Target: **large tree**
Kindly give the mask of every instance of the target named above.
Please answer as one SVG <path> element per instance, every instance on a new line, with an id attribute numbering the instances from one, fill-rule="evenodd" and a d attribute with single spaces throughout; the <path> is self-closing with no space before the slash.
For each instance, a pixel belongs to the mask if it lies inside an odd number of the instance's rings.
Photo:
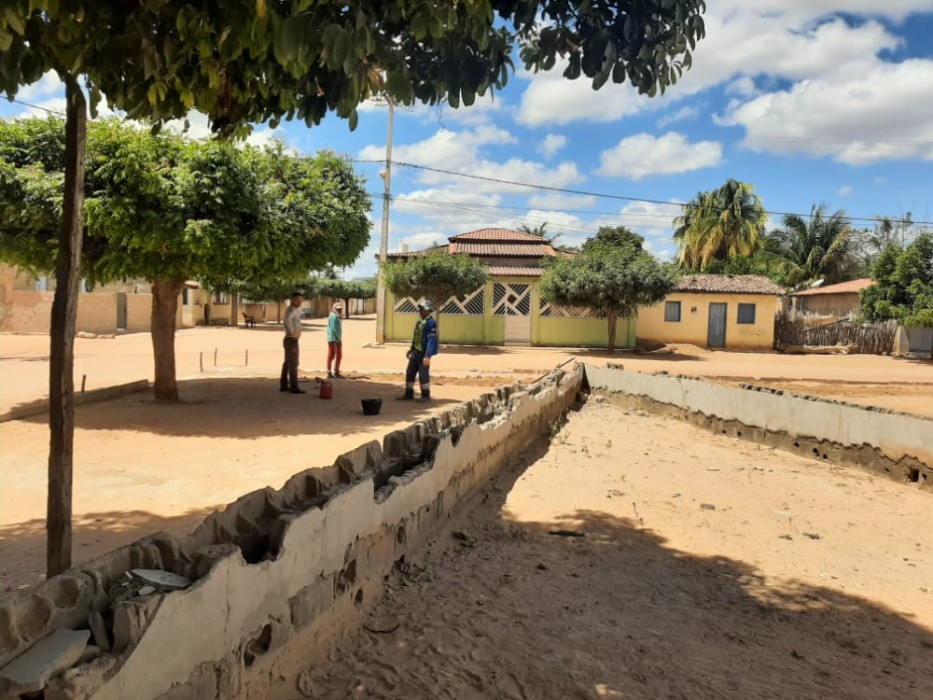
<path id="1" fill-rule="evenodd" d="M 424 298 L 434 303 L 439 327 L 442 310 L 450 298 L 461 298 L 482 286 L 488 281 L 488 271 L 484 264 L 464 254 L 452 255 L 442 250 L 398 260 L 390 260 L 382 265 L 386 287 L 397 297 L 411 297 L 417 300 Z"/>
<path id="2" fill-rule="evenodd" d="M 143 0 L 131 3 L 92 2 L 88 0 L 17 0 L 6 4 L 0 18 L 0 89 L 11 96 L 52 69 L 64 80 L 66 92 L 66 161 L 50 351 L 50 476 L 49 527 L 49 575 L 60 572 L 70 565 L 70 503 L 73 450 L 73 349 L 82 239 L 85 123 L 87 104 L 78 76 L 85 76 L 93 105 L 103 90 L 112 106 L 126 111 L 132 118 L 150 118 L 156 127 L 195 108 L 208 115 L 213 129 L 220 134 L 242 134 L 253 123 L 296 117 L 315 124 L 330 110 L 356 123 L 356 106 L 375 92 L 385 92 L 401 103 L 435 102 L 445 97 L 454 106 L 472 103 L 476 95 L 506 83 L 516 40 L 527 68 L 550 70 L 559 56 L 567 57 L 566 78 L 589 77 L 596 90 L 608 81 L 629 81 L 641 92 L 652 95 L 672 84 L 691 63 L 691 51 L 704 34 L 704 0 L 664 0 L 659 3 L 606 5 L 585 0 L 480 0 L 447 4 L 405 0 L 389 4 L 368 0 L 349 5 L 331 0 L 223 0 L 198 4 L 177 0 Z"/>
<path id="3" fill-rule="evenodd" d="M 619 317 L 635 317 L 639 307 L 656 303 L 670 293 L 677 281 L 678 273 L 672 265 L 660 263 L 643 248 L 643 238 L 623 227 L 601 227 L 595 237 L 584 242 L 580 254 L 559 257 L 547 263 L 547 268 L 539 287 L 542 297 L 554 304 L 588 308 L 607 319 L 609 350 L 615 350 L 617 321 Z"/>
<path id="4" fill-rule="evenodd" d="M 898 320 L 906 325 L 933 327 L 933 233 L 924 232 L 903 249 L 891 244 L 884 250 L 875 263 L 872 270 L 873 285 L 861 291 L 861 314 L 870 321 Z"/>
<path id="5" fill-rule="evenodd" d="M 354 280 L 328 279 L 319 280 L 317 287 L 319 295 L 344 300 L 345 317 L 350 319 L 350 299 L 373 299 L 376 294 L 376 284 L 374 280 Z"/>
<path id="6" fill-rule="evenodd" d="M 713 191 L 698 193 L 693 200 L 685 204 L 683 214 L 674 220 L 674 238 L 678 245 L 678 262 L 684 267 L 691 270 L 705 270 L 713 260 L 726 260 L 735 256 L 751 256 L 760 246 L 768 218 L 760 199 L 754 192 L 751 184 L 729 179 L 724 185 Z"/>
<path id="7" fill-rule="evenodd" d="M 90 125 L 86 174 L 86 231 L 82 268 L 92 283 L 132 278 L 149 279 L 153 288 L 152 333 L 155 363 L 155 397 L 163 401 L 177 401 L 174 346 L 177 300 L 185 281 L 194 278 L 213 290 L 235 291 L 284 279 L 300 279 L 326 263 L 349 264 L 358 256 L 369 240 L 368 199 L 362 180 L 346 159 L 325 151 L 312 158 L 293 156 L 277 145 L 264 149 L 235 147 L 221 142 L 187 141 L 165 133 L 155 136 L 112 118 Z M 24 120 L 0 124 L 0 258 L 40 271 L 48 271 L 53 262 L 60 194 L 63 126 L 59 120 Z"/>
<path id="8" fill-rule="evenodd" d="M 766 252 L 783 275 L 785 283 L 790 286 L 801 286 L 821 279 L 830 284 L 851 279 L 859 273 L 859 261 L 856 257 L 854 232 L 841 209 L 827 217 L 824 206 L 813 205 L 808 219 L 796 214 L 784 215 L 783 227 L 768 234 L 765 244 Z"/>

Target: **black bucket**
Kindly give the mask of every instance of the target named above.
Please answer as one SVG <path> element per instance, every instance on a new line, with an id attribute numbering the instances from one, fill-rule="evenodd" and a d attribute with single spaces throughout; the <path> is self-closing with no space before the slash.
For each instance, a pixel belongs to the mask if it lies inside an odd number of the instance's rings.
<path id="1" fill-rule="evenodd" d="M 361 399 L 363 414 L 372 416 L 377 415 L 380 413 L 382 405 L 382 399 L 377 398 L 375 399 Z"/>

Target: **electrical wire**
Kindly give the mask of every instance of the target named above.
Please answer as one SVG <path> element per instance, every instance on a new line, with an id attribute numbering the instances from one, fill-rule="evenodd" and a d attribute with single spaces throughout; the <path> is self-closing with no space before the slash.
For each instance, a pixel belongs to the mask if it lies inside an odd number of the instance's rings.
<path id="1" fill-rule="evenodd" d="M 9 100 L 9 101 L 28 107 L 32 109 L 38 109 L 57 116 L 66 117 L 65 113 L 42 106 L 29 103 L 17 98 L 13 98 Z"/>

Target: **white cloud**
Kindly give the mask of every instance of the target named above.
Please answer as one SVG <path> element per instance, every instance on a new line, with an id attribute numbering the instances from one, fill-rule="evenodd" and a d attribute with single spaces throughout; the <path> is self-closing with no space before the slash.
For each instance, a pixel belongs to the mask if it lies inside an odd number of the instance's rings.
<path id="1" fill-rule="evenodd" d="M 685 106 L 673 113 L 662 116 L 658 121 L 657 124 L 660 129 L 676 122 L 695 118 L 699 116 L 700 112 L 699 108 L 695 107 L 689 107 Z"/>
<path id="2" fill-rule="evenodd" d="M 851 165 L 864 165 L 880 161 L 916 158 L 933 161 L 933 121 L 916 117 L 929 111 L 930 87 L 933 83 L 933 60 L 911 59 L 898 64 L 879 62 L 855 78 L 837 72 L 797 83 L 790 89 L 762 94 L 750 101 L 731 104 L 717 122 L 728 126 L 743 126 L 746 131 L 745 145 L 754 151 L 784 154 L 800 154 L 818 157 L 828 156 Z"/>
<path id="3" fill-rule="evenodd" d="M 853 186 L 847 185 L 839 188 L 837 194 L 844 197 L 850 195 L 853 191 Z"/>
<path id="4" fill-rule="evenodd" d="M 172 132 L 193 140 L 209 139 L 213 136 L 207 115 L 196 111 L 191 111 L 185 119 L 177 119 L 166 122 L 164 128 Z M 271 128 L 260 126 L 255 126 L 245 143 L 261 147 L 270 144 L 278 135 Z M 188 123 L 188 129 L 184 128 L 186 119 Z"/>
<path id="5" fill-rule="evenodd" d="M 50 116 L 50 112 L 56 116 L 63 117 L 65 113 L 67 105 L 65 97 L 59 98 L 52 98 L 34 101 L 31 107 L 26 107 L 19 113 L 14 116 L 14 118 L 38 117 L 45 117 Z"/>
<path id="6" fill-rule="evenodd" d="M 748 97 L 757 94 L 758 90 L 753 79 L 748 76 L 742 76 L 737 78 L 727 85 L 726 90 L 726 94 L 735 94 L 744 97 Z"/>
<path id="7" fill-rule="evenodd" d="M 566 145 L 568 139 L 564 135 L 548 133 L 538 146 L 536 150 L 546 158 L 551 158 Z"/>
<path id="8" fill-rule="evenodd" d="M 879 52 L 896 48 L 902 42 L 877 21 L 871 19 L 856 27 L 837 17 L 824 22 L 813 22 L 817 17 L 830 16 L 831 9 L 819 2 L 820 12 L 806 12 L 804 3 L 797 3 L 788 11 L 776 6 L 766 10 L 756 4 L 751 10 L 744 1 L 732 7 L 712 6 L 705 16 L 706 36 L 696 47 L 693 66 L 678 83 L 661 96 L 651 99 L 638 94 L 628 83 L 620 85 L 608 84 L 598 91 L 592 91 L 588 78 L 569 82 L 561 74 L 566 62 L 559 62 L 550 72 L 534 74 L 520 71 L 520 76 L 531 81 L 521 100 L 517 121 L 528 125 L 563 124 L 575 121 L 610 122 L 645 111 L 664 109 L 682 99 L 718 84 L 732 82 L 734 91 L 744 95 L 754 89 L 753 76 L 766 75 L 781 79 L 800 80 L 820 75 L 832 70 L 855 77 L 874 63 Z"/>
<path id="9" fill-rule="evenodd" d="M 51 97 L 60 97 L 64 101 L 64 95 L 65 89 L 64 84 L 53 70 L 44 75 L 41 79 L 36 82 L 22 88 L 18 93 L 16 97 L 24 101 L 31 102 L 39 100 L 47 99 Z"/>
<path id="10" fill-rule="evenodd" d="M 600 157 L 601 165 L 597 172 L 601 175 L 621 177 L 638 180 L 651 175 L 662 174 L 677 174 L 717 165 L 722 162 L 722 144 L 712 141 L 702 141 L 690 144 L 684 135 L 677 132 L 669 132 L 660 137 L 644 133 L 622 139 L 616 146 L 602 153 Z"/>
<path id="11" fill-rule="evenodd" d="M 413 144 L 403 144 L 393 148 L 393 161 L 415 164 L 449 172 L 441 172 L 405 168 L 404 172 L 413 176 L 419 184 L 437 188 L 467 189 L 481 193 L 527 192 L 529 187 L 509 183 L 563 187 L 584 180 L 574 163 L 567 161 L 551 166 L 519 158 L 497 161 L 483 156 L 487 147 L 494 153 L 497 146 L 519 142 L 510 132 L 490 125 L 482 125 L 470 130 L 456 131 L 441 129 L 428 138 Z M 384 158 L 383 147 L 371 145 L 360 150 L 360 160 Z M 490 179 L 465 178 L 451 173 L 463 173 Z"/>
<path id="12" fill-rule="evenodd" d="M 404 250 L 403 246 L 407 246 L 410 251 L 420 250 L 447 243 L 447 239 L 444 235 L 434 232 L 430 233 L 419 233 L 400 239 L 399 244 L 399 250 Z"/>
<path id="13" fill-rule="evenodd" d="M 546 191 L 534 194 L 530 196 L 528 202 L 529 206 L 546 210 L 575 210 L 592 208 L 597 202 L 597 197 L 588 195 L 577 195 Z"/>
<path id="14" fill-rule="evenodd" d="M 619 215 L 621 224 L 631 228 L 647 238 L 651 237 L 672 236 L 674 218 L 680 215 L 683 209 L 681 203 L 675 202 L 661 204 L 650 202 L 631 202 L 621 209 Z"/>

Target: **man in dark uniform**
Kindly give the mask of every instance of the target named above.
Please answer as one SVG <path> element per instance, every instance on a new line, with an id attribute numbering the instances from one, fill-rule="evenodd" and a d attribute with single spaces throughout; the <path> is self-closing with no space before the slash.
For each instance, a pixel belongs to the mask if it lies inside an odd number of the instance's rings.
<path id="1" fill-rule="evenodd" d="M 431 358 L 438 352 L 437 323 L 431 315 L 434 310 L 433 304 L 428 300 L 418 304 L 419 318 L 414 328 L 412 344 L 407 353 L 408 363 L 406 374 L 406 385 L 404 394 L 398 398 L 402 400 L 414 400 L 415 377 L 419 377 L 421 397 L 420 401 L 425 402 L 430 401 L 431 396 L 430 387 L 430 370 Z"/>

